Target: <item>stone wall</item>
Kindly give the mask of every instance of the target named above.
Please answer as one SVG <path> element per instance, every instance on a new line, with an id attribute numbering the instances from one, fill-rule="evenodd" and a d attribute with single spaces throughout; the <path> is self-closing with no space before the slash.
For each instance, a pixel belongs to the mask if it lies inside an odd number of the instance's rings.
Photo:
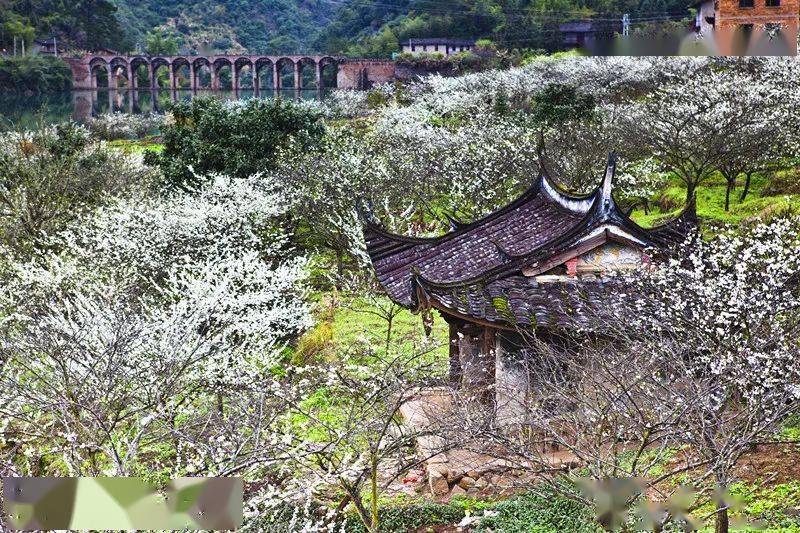
<path id="1" fill-rule="evenodd" d="M 369 89 L 376 85 L 387 83 L 395 80 L 395 73 L 396 67 L 394 61 L 386 60 L 348 59 L 339 62 L 337 81 L 337 87 L 341 89 L 362 90 Z"/>

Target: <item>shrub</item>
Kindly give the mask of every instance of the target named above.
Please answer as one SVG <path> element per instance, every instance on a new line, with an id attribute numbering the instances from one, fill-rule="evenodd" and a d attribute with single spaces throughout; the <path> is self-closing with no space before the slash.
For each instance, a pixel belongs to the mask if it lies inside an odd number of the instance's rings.
<path id="1" fill-rule="evenodd" d="M 150 113 L 138 115 L 123 113 L 106 113 L 93 118 L 88 125 L 91 131 L 99 138 L 104 140 L 137 139 L 141 138 L 160 129 L 164 122 L 164 117 L 156 113 Z"/>
<path id="2" fill-rule="evenodd" d="M 453 505 L 448 505 L 429 502 L 425 502 L 418 504 L 384 507 L 379 511 L 380 519 L 380 533 L 405 533 L 411 531 L 415 531 L 424 526 L 445 525 L 457 524 L 464 516 L 464 510 Z M 363 524 L 353 517 L 348 519 L 346 530 L 353 533 L 363 533 L 367 531 Z"/>
<path id="3" fill-rule="evenodd" d="M 492 509 L 498 514 L 482 519 L 476 531 L 501 531 L 505 533 L 556 533 L 566 531 L 578 533 L 596 533 L 602 530 L 594 520 L 591 509 L 577 502 L 554 493 L 543 495 L 537 495 L 529 494 L 499 503 Z"/>
<path id="4" fill-rule="evenodd" d="M 800 194 L 800 168 L 793 168 L 786 171 L 773 173 L 760 194 L 765 197 L 770 196 L 778 196 L 788 194 Z"/>
<path id="5" fill-rule="evenodd" d="M 42 127 L 35 131 L 23 133 L 11 132 L 0 135 L 0 202 L 4 207 L 0 212 L 0 243 L 7 245 L 18 254 L 46 244 L 48 238 L 63 229 L 67 223 L 106 200 L 109 196 L 151 181 L 153 172 L 142 165 L 140 159 L 126 155 L 92 139 L 88 129 L 71 123 L 66 123 L 51 127 Z"/>
<path id="6" fill-rule="evenodd" d="M 72 74 L 68 65 L 60 59 L 45 55 L 30 55 L 32 56 L 9 57 L 0 57 L 0 89 L 7 90 L 42 92 L 70 90 L 72 82 Z"/>
<path id="7" fill-rule="evenodd" d="M 168 188 L 189 189 L 200 184 L 200 177 L 217 173 L 236 178 L 244 178 L 275 167 L 274 158 L 280 147 L 293 143 L 301 149 L 315 144 L 325 133 L 320 112 L 307 106 L 280 99 L 259 100 L 253 99 L 242 102 L 224 102 L 213 97 L 204 97 L 176 104 L 170 108 L 174 119 L 163 127 L 164 149 L 160 154 L 148 153 L 145 158 L 147 163 L 161 167 Z"/>

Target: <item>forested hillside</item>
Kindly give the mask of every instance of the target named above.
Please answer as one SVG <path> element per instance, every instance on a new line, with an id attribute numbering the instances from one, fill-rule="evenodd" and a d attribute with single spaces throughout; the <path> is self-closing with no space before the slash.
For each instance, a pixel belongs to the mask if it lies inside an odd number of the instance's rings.
<path id="1" fill-rule="evenodd" d="M 676 21 L 688 15 L 689 0 L 413 0 L 354 0 L 336 11 L 334 19 L 322 33 L 316 46 L 321 49 L 353 55 L 387 57 L 398 48 L 398 44 L 410 38 L 439 36 L 452 37 L 489 38 L 504 48 L 555 49 L 561 45 L 561 35 L 557 26 L 562 22 L 592 17 L 608 22 L 621 20 L 621 14 L 628 13 L 634 23 Z"/>
<path id="2" fill-rule="evenodd" d="M 259 53 L 283 53 L 311 51 L 317 34 L 327 23 L 340 4 L 321 0 L 113 0 L 118 8 L 118 16 L 131 40 L 144 46 L 148 33 L 157 28 L 177 40 L 180 49 L 199 52 L 220 51 L 240 51 L 247 50 Z"/>
<path id="3" fill-rule="evenodd" d="M 15 36 L 30 44 L 34 39 L 55 36 L 68 46 L 78 49 L 108 47 L 122 50 L 181 51 L 196 53 L 249 51 L 259 53 L 324 52 L 362 56 L 387 57 L 399 49 L 399 43 L 410 38 L 435 36 L 487 38 L 506 48 L 557 49 L 561 42 L 558 23 L 592 16 L 604 21 L 619 21 L 622 13 L 629 13 L 634 23 L 677 20 L 688 15 L 689 0 L 319 0 L 79 0 L 72 2 L 53 0 L 0 0 L 0 42 L 7 50 Z"/>

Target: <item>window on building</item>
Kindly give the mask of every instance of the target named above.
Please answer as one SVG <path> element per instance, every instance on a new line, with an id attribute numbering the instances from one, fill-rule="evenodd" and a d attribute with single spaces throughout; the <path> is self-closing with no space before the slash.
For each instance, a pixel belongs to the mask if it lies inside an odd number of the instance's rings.
<path id="1" fill-rule="evenodd" d="M 780 0 L 766 0 L 766 4 L 765 2 L 766 7 L 778 7 L 782 4 L 780 4 Z"/>
<path id="2" fill-rule="evenodd" d="M 739 0 L 739 7 L 742 8 L 750 8 L 754 7 L 754 0 Z"/>

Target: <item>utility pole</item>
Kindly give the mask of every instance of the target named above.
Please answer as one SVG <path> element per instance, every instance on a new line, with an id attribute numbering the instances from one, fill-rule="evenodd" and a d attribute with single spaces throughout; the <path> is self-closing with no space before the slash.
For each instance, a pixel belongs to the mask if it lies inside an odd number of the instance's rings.
<path id="1" fill-rule="evenodd" d="M 622 35 L 626 37 L 629 36 L 630 24 L 630 17 L 627 13 L 623 15 L 622 20 Z"/>

